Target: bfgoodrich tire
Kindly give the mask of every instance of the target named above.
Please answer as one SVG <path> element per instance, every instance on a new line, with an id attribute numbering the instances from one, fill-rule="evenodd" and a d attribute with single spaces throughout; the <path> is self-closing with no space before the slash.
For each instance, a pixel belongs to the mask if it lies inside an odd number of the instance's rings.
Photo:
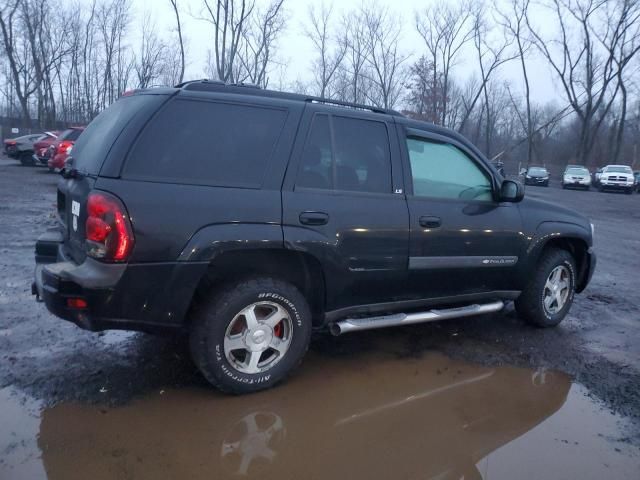
<path id="1" fill-rule="evenodd" d="M 532 279 L 515 303 L 516 312 L 530 324 L 540 327 L 552 327 L 558 325 L 564 318 L 570 309 L 574 298 L 576 273 L 575 261 L 569 251 L 553 248 L 545 250 L 539 261 Z"/>
<path id="2" fill-rule="evenodd" d="M 308 348 L 312 329 L 311 312 L 303 295 L 291 284 L 273 278 L 255 278 L 235 284 L 203 302 L 197 307 L 190 335 L 190 346 L 193 360 L 208 381 L 222 391 L 237 394 L 249 393 L 269 388 L 284 380 L 300 363 Z"/>

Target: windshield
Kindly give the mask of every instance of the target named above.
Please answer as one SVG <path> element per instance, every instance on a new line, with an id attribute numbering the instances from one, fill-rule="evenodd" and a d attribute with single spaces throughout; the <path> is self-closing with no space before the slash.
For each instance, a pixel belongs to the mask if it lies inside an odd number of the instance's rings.
<path id="1" fill-rule="evenodd" d="M 577 175 L 589 175 L 589 171 L 585 168 L 569 168 L 566 173 L 568 174 Z"/>
<path id="2" fill-rule="evenodd" d="M 548 173 L 546 169 L 545 168 L 535 167 L 531 167 L 533 168 L 529 168 L 529 174 L 541 175 L 545 175 Z"/>
<path id="3" fill-rule="evenodd" d="M 632 171 L 630 167 L 626 166 L 615 166 L 611 167 L 607 167 L 604 172 L 611 173 L 632 173 Z"/>

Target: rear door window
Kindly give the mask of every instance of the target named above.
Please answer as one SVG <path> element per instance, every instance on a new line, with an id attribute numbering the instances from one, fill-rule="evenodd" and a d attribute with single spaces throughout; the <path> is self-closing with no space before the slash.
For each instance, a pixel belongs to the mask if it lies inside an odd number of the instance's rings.
<path id="1" fill-rule="evenodd" d="M 180 99 L 176 99 L 164 107 L 145 129 L 129 154 L 123 173 L 126 178 L 173 183 L 182 183 L 234 187 L 259 188 L 285 122 L 287 110 L 260 106 Z"/>
<path id="2" fill-rule="evenodd" d="M 327 189 L 342 191 L 377 193 L 391 193 L 391 166 L 388 133 L 385 124 L 381 122 L 346 117 L 317 114 L 314 118 L 303 152 L 303 157 L 296 181 L 296 187 Z"/>

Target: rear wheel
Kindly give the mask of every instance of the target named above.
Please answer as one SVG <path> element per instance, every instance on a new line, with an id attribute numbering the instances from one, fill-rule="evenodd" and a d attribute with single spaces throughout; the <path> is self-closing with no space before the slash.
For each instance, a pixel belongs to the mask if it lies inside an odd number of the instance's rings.
<path id="1" fill-rule="evenodd" d="M 309 345 L 311 333 L 311 314 L 305 298 L 294 286 L 280 280 L 269 278 L 259 278 L 241 282 L 204 301 L 197 309 L 190 337 L 190 346 L 193 359 L 207 380 L 222 391 L 238 394 L 253 392 L 269 388 L 281 381 L 300 363 Z"/>
<path id="2" fill-rule="evenodd" d="M 21 153 L 19 158 L 22 165 L 27 166 L 33 166 L 35 165 L 35 161 L 33 159 L 32 154 L 31 154 L 27 152 L 22 152 L 24 153 Z"/>
<path id="3" fill-rule="evenodd" d="M 518 314 L 531 324 L 540 327 L 550 327 L 558 325 L 564 318 L 572 305 L 575 289 L 575 262 L 571 254 L 565 250 L 554 248 L 550 248 L 544 252 L 540 260 L 536 271 L 532 279 L 515 303 Z"/>

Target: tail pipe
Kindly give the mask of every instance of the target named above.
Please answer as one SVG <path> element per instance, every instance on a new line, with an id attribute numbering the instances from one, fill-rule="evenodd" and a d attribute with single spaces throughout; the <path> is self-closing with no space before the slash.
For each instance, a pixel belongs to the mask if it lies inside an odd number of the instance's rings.
<path id="1" fill-rule="evenodd" d="M 504 301 L 496 301 L 485 304 L 477 304 L 460 307 L 445 309 L 434 309 L 424 312 L 420 312 L 408 314 L 401 313 L 391 315 L 361 318 L 348 318 L 331 324 L 329 328 L 331 333 L 336 336 L 355 331 L 366 330 L 413 324 L 443 320 L 497 312 L 504 308 Z"/>

